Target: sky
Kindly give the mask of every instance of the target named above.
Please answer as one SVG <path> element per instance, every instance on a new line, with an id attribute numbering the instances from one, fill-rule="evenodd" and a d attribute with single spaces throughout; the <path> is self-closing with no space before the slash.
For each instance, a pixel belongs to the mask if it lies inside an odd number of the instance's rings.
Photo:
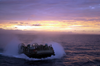
<path id="1" fill-rule="evenodd" d="M 14 30 L 31 31 L 55 31 L 62 32 L 79 33 L 83 33 L 96 34 L 100 34 L 100 0 L 0 0 L 0 29 L 9 30 Z"/>

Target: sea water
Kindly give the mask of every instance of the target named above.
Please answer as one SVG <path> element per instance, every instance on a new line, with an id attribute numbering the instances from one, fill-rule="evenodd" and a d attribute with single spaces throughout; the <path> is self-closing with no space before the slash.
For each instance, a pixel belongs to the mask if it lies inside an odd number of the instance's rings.
<path id="1" fill-rule="evenodd" d="M 34 38 L 34 35 L 23 35 L 21 36 L 17 35 L 2 49 L 6 50 L 1 53 L 0 54 L 0 66 L 99 66 L 100 64 L 100 35 L 89 35 L 83 34 L 85 35 L 79 34 L 73 34 L 69 35 L 67 34 L 63 34 L 65 35 L 61 35 L 54 37 L 47 37 L 43 38 L 37 37 Z M 19 42 L 20 43 L 22 42 L 26 44 L 30 43 L 30 44 L 35 42 L 45 44 L 45 43 L 52 44 L 53 47 L 55 52 L 55 56 L 53 56 L 46 58 L 38 59 L 34 58 L 30 58 L 23 54 L 19 55 L 17 52 Z"/>

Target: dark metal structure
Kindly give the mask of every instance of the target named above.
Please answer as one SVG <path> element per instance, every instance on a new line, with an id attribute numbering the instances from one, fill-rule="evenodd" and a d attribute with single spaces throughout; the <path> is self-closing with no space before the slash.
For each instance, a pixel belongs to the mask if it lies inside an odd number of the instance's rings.
<path id="1" fill-rule="evenodd" d="M 23 53 L 29 57 L 32 58 L 44 58 L 52 56 L 50 55 L 55 55 L 54 50 L 52 46 L 48 46 L 48 44 L 42 45 L 43 44 L 39 45 L 37 43 L 30 45 L 29 43 L 26 47 L 23 43 L 19 45 L 19 52 L 20 54 Z"/>

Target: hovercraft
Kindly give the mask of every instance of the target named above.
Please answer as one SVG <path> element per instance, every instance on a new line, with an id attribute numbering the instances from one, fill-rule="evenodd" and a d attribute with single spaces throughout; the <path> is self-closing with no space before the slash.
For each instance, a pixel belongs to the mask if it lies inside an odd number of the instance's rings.
<path id="1" fill-rule="evenodd" d="M 48 44 L 42 45 L 41 43 L 40 45 L 36 43 L 32 44 L 28 44 L 26 47 L 25 44 L 21 43 L 20 45 L 19 43 L 19 49 L 18 53 L 21 54 L 23 53 L 30 58 L 41 58 L 52 57 L 50 56 L 55 55 L 54 50 L 51 44 L 49 47 Z"/>

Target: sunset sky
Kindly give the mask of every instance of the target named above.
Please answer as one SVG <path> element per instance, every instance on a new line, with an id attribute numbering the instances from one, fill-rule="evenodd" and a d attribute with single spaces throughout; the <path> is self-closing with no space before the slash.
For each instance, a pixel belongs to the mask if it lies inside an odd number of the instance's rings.
<path id="1" fill-rule="evenodd" d="M 100 0 L 0 0 L 0 27 L 1 29 L 10 30 L 15 30 L 32 31 L 55 31 L 64 32 L 81 33 L 98 34 L 100 34 Z"/>

